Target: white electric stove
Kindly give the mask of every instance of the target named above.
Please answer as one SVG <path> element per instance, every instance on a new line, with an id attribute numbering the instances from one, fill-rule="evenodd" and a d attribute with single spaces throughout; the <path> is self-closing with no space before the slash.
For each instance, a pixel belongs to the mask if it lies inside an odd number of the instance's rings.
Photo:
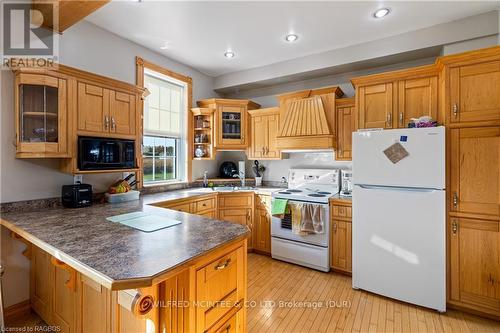
<path id="1" fill-rule="evenodd" d="M 329 271 L 330 267 L 329 260 L 329 247 L 330 243 L 329 234 L 329 198 L 339 193 L 340 187 L 340 170 L 334 169 L 290 169 L 288 177 L 288 189 L 272 193 L 273 199 L 287 199 L 289 203 L 298 202 L 314 204 L 319 204 L 322 210 L 323 232 L 304 235 L 297 235 L 292 232 L 291 218 L 291 214 L 285 214 L 282 218 L 273 216 L 271 224 L 271 253 L 273 258 L 320 270 L 323 271 Z"/>

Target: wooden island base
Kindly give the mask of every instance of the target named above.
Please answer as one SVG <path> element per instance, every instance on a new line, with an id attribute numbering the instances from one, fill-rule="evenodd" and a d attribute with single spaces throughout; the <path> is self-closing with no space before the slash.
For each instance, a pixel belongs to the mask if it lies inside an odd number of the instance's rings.
<path id="1" fill-rule="evenodd" d="M 59 332 L 75 332 L 116 333 L 132 332 L 136 333 L 169 332 L 246 332 L 246 310 L 244 306 L 247 296 L 247 240 L 243 239 L 227 244 L 166 273 L 152 279 L 152 286 L 123 290 L 111 290 L 96 282 L 32 244 L 27 244 L 30 248 L 27 255 L 31 260 L 30 295 L 32 308 L 47 324 L 59 327 Z M 136 286 L 137 282 L 131 281 L 131 285 Z"/>

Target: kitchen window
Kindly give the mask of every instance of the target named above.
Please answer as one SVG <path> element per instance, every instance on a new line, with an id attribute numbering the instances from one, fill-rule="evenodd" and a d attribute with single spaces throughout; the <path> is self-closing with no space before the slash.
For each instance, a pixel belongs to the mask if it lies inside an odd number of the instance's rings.
<path id="1" fill-rule="evenodd" d="M 186 138 L 187 128 L 187 94 L 186 83 L 158 72 L 145 68 L 144 73 L 144 87 L 148 89 L 149 93 L 145 100 L 144 106 L 143 133 L 143 181 L 144 185 L 159 183 L 185 181 L 187 176 L 186 171 L 187 142 Z"/>

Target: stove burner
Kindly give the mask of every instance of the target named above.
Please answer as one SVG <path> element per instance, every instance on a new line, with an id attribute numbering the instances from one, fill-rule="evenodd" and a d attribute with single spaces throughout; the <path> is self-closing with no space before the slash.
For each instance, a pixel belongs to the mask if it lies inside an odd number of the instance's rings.
<path id="1" fill-rule="evenodd" d="M 324 191 L 320 191 L 315 193 L 325 195 L 329 195 L 332 193 Z"/>
<path id="2" fill-rule="evenodd" d="M 314 194 L 308 194 L 309 197 L 324 197 L 327 195 L 316 193 L 312 193 Z"/>
<path id="3" fill-rule="evenodd" d="M 286 191 L 293 193 L 298 193 L 302 192 L 302 190 L 294 189 L 290 189 Z"/>
<path id="4" fill-rule="evenodd" d="M 288 194 L 286 195 L 291 194 L 293 194 L 291 192 L 287 191 L 282 191 L 277 193 L 282 194 Z"/>

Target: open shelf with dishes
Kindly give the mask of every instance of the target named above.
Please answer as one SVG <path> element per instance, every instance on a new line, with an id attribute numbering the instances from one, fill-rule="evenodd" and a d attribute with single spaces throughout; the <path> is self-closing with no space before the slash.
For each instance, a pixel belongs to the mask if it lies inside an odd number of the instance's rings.
<path id="1" fill-rule="evenodd" d="M 214 134 L 213 130 L 214 126 L 214 109 L 210 108 L 194 108 L 191 110 L 193 119 L 192 123 L 193 125 L 193 134 L 191 139 L 193 144 L 192 157 L 193 160 L 211 160 L 215 158 L 214 139 Z"/>

